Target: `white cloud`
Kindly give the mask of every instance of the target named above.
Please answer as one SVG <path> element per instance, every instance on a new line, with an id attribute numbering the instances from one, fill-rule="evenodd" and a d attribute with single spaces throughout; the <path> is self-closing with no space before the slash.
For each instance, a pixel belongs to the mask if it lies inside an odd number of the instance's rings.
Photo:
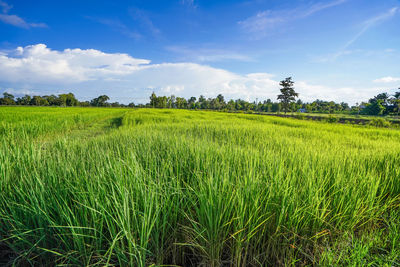
<path id="1" fill-rule="evenodd" d="M 102 79 L 110 76 L 127 74 L 138 68 L 139 65 L 151 63 L 149 60 L 131 58 L 128 54 L 108 54 L 97 50 L 91 49 L 84 50 L 78 49 L 66 49 L 63 51 L 57 51 L 49 49 L 43 44 L 38 44 L 24 47 L 18 47 L 17 49 L 6 54 L 0 54 L 0 70 L 1 80 L 11 82 L 48 83 L 54 82 L 71 83 Z"/>
<path id="2" fill-rule="evenodd" d="M 373 80 L 373 82 L 378 83 L 389 83 L 400 82 L 400 78 L 399 77 L 395 77 L 387 76 L 388 77 L 384 77 L 377 79 Z"/>
<path id="3" fill-rule="evenodd" d="M 29 29 L 27 28 L 46 28 L 47 26 L 46 24 L 42 23 L 28 23 L 24 20 L 18 16 L 16 15 L 0 14 L 0 21 L 4 22 L 4 23 L 12 25 L 17 27 Z"/>
<path id="4" fill-rule="evenodd" d="M 7 4 L 7 3 L 0 0 L 0 6 L 2 9 L 2 13 L 4 14 L 0 14 L 0 20 L 4 23 L 12 25 L 18 27 L 27 29 L 32 28 L 45 28 L 48 26 L 44 23 L 29 23 L 20 17 L 16 15 L 12 15 L 8 14 L 9 10 L 13 7 Z"/>
<path id="5" fill-rule="evenodd" d="M 265 37 L 269 32 L 273 30 L 278 26 L 286 22 L 295 20 L 305 18 L 325 9 L 327 9 L 341 4 L 346 2 L 348 0 L 336 0 L 329 2 L 322 2 L 306 7 L 295 8 L 290 10 L 267 10 L 258 12 L 257 14 L 246 19 L 238 22 L 238 23 L 246 33 L 250 33 L 255 39 L 259 39 Z"/>
<path id="6" fill-rule="evenodd" d="M 296 82 L 296 88 L 299 93 L 301 98 L 308 101 L 318 99 L 330 101 L 341 102 L 347 102 L 351 104 L 358 102 L 365 101 L 375 95 L 382 92 L 382 88 L 378 87 L 365 87 L 361 88 L 349 87 L 343 87 L 335 88 L 327 86 L 321 85 L 315 85 L 308 82 L 302 81 Z"/>
<path id="7" fill-rule="evenodd" d="M 8 12 L 12 7 L 11 5 L 7 4 L 7 3 L 0 0 L 0 7 L 2 8 L 2 12 L 4 13 L 8 13 Z"/>
<path id="8" fill-rule="evenodd" d="M 62 51 L 52 50 L 42 43 L 0 53 L 0 87 L 21 88 L 27 92 L 32 91 L 42 94 L 73 92 L 79 97 L 89 99 L 101 94 L 108 94 L 112 99 L 126 103 L 132 101 L 146 103 L 150 94 L 153 89 L 157 94 L 168 95 L 173 94 L 185 97 L 204 95 L 209 98 L 221 93 L 228 98 L 239 98 L 250 100 L 271 98 L 275 100 L 279 90 L 279 82 L 273 75 L 266 73 L 252 73 L 243 75 L 205 65 L 193 63 L 173 63 L 151 64 L 150 60 L 134 58 L 127 54 L 113 53 L 106 53 L 92 49 L 66 49 Z M 301 100 L 310 101 L 320 98 L 324 100 L 345 101 L 355 102 L 367 99 L 381 90 L 380 88 L 373 88 L 360 90 L 353 88 L 333 88 L 325 86 L 313 85 L 304 81 L 296 81 L 296 89 L 300 94 Z"/>

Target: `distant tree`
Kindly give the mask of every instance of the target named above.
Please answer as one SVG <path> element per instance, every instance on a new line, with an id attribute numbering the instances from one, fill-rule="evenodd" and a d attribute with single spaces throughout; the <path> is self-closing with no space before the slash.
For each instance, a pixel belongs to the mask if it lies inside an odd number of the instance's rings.
<path id="1" fill-rule="evenodd" d="M 199 98 L 198 103 L 199 101 L 199 107 L 202 109 L 208 109 L 209 107 L 209 99 L 206 99 L 202 94 Z"/>
<path id="2" fill-rule="evenodd" d="M 219 101 L 220 108 L 224 108 L 226 104 L 225 101 L 224 96 L 221 94 L 220 93 L 217 97 L 218 103 Z"/>
<path id="3" fill-rule="evenodd" d="M 103 107 L 108 106 L 108 103 L 107 102 L 110 98 L 106 95 L 102 95 L 96 98 L 91 100 L 90 104 L 93 106 L 99 107 Z"/>
<path id="4" fill-rule="evenodd" d="M 170 95 L 172 96 L 168 97 L 168 107 L 171 108 L 176 108 L 176 99 L 175 95 Z"/>
<path id="5" fill-rule="evenodd" d="M 388 103 L 389 98 L 389 94 L 387 93 L 381 93 L 374 97 L 375 98 L 370 99 L 370 103 L 376 101 L 381 100 L 381 104 L 383 105 L 387 105 Z"/>
<path id="6" fill-rule="evenodd" d="M 198 108 L 205 109 L 207 104 L 206 105 L 206 100 L 204 96 L 202 95 L 201 94 L 198 100 Z"/>
<path id="7" fill-rule="evenodd" d="M 386 108 L 382 105 L 383 101 L 383 100 L 379 99 L 381 100 L 372 101 L 374 102 L 367 104 L 367 106 L 363 109 L 363 113 L 367 115 L 381 115 L 384 113 L 385 109 Z"/>
<path id="8" fill-rule="evenodd" d="M 222 105 L 221 104 L 219 101 L 219 98 L 213 98 L 215 99 L 210 99 L 210 108 L 216 110 L 220 109 Z"/>
<path id="9" fill-rule="evenodd" d="M 0 98 L 0 105 L 15 105 L 16 103 L 14 99 L 14 96 L 13 95 L 6 92 L 3 93 L 3 98 Z"/>
<path id="10" fill-rule="evenodd" d="M 281 110 L 281 104 L 279 103 L 273 103 L 271 107 L 271 111 L 274 112 L 280 112 Z"/>
<path id="11" fill-rule="evenodd" d="M 390 105 L 389 93 L 381 93 L 372 98 L 368 100 L 369 105 L 367 105 L 368 109 L 364 111 L 366 112 L 373 113 L 377 112 L 380 108 L 380 106 L 383 106 L 383 112 L 382 110 L 380 114 L 370 114 L 373 115 L 385 115 L 391 112 L 393 112 L 393 106 Z"/>
<path id="12" fill-rule="evenodd" d="M 393 112 L 397 112 L 396 113 L 398 117 L 400 113 L 400 99 L 394 98 L 393 98 L 389 101 L 392 103 L 393 107 Z"/>
<path id="13" fill-rule="evenodd" d="M 343 111 L 344 110 L 348 110 L 350 108 L 348 104 L 344 102 L 341 102 L 340 105 Z"/>
<path id="14" fill-rule="evenodd" d="M 30 105 L 41 106 L 47 106 L 49 105 L 48 101 L 40 96 L 33 96 L 31 100 Z"/>
<path id="15" fill-rule="evenodd" d="M 392 102 L 394 106 L 394 110 L 397 111 L 397 116 L 399 116 L 400 112 L 400 88 L 398 88 L 399 91 L 394 94 L 394 99 L 393 97 Z"/>
<path id="16" fill-rule="evenodd" d="M 153 91 L 150 97 L 150 106 L 154 108 L 156 107 L 157 103 L 157 97 L 154 91 Z"/>
<path id="17" fill-rule="evenodd" d="M 281 94 L 276 98 L 281 102 L 283 110 L 284 110 L 285 114 L 286 114 L 289 109 L 291 103 L 295 101 L 296 97 L 298 97 L 298 93 L 296 93 L 293 86 L 295 84 L 293 83 L 291 76 L 280 82 L 280 86 L 282 86 L 281 90 L 280 88 Z"/>
<path id="18" fill-rule="evenodd" d="M 49 105 L 52 106 L 61 106 L 61 104 L 60 100 L 57 96 L 53 95 L 46 95 L 42 97 L 42 98 L 46 99 Z"/>
<path id="19" fill-rule="evenodd" d="M 400 88 L 398 88 L 399 91 L 394 94 L 394 96 L 396 99 L 400 99 Z"/>
<path id="20" fill-rule="evenodd" d="M 188 108 L 193 109 L 195 108 L 196 104 L 196 97 L 190 97 L 188 101 Z"/>
<path id="21" fill-rule="evenodd" d="M 184 109 L 187 108 L 187 101 L 186 99 L 181 97 L 177 97 L 176 100 L 176 108 L 180 109 Z"/>
<path id="22" fill-rule="evenodd" d="M 58 97 L 59 100 L 58 100 L 61 106 L 76 106 L 80 103 L 79 102 L 75 97 L 73 93 L 69 93 L 67 94 L 60 94 Z M 109 99 L 105 100 L 106 101 Z"/>
<path id="23" fill-rule="evenodd" d="M 17 103 L 19 105 L 30 105 L 31 101 L 31 99 L 32 99 L 30 95 L 26 95 L 20 98 L 17 98 L 16 104 Z"/>
<path id="24" fill-rule="evenodd" d="M 168 101 L 169 101 L 168 97 L 164 96 L 159 97 L 157 99 L 157 103 L 156 107 L 159 108 L 167 108 L 168 106 Z"/>
<path id="25" fill-rule="evenodd" d="M 231 111 L 235 110 L 235 102 L 232 98 L 227 104 L 227 109 Z"/>

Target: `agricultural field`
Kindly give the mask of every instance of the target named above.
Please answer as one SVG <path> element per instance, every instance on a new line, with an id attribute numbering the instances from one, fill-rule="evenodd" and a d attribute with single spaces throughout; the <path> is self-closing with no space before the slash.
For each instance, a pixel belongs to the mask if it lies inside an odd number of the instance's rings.
<path id="1" fill-rule="evenodd" d="M 0 265 L 31 266 L 296 266 L 400 266 L 400 129 L 308 121 L 268 116 L 202 111 L 153 109 L 17 107 L 0 107 Z"/>

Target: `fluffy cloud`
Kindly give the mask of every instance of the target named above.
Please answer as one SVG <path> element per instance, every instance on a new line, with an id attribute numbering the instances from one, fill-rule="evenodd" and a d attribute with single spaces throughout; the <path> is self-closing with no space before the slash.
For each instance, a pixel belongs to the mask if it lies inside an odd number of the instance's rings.
<path id="1" fill-rule="evenodd" d="M 92 49 L 66 49 L 62 51 L 53 50 L 41 44 L 17 48 L 17 49 L 0 54 L 0 81 L 17 88 L 18 84 L 47 87 L 51 86 L 83 88 L 86 92 L 91 91 L 95 88 L 112 96 L 120 96 L 130 93 L 140 96 L 140 90 L 147 95 L 148 90 L 153 90 L 161 94 L 175 94 L 185 96 L 200 95 L 213 96 L 218 93 L 222 93 L 228 97 L 243 98 L 249 99 L 259 97 L 275 97 L 278 91 L 278 83 L 272 79 L 271 75 L 263 73 L 243 75 L 236 74 L 225 70 L 193 63 L 173 63 L 151 64 L 150 60 L 134 58 L 126 54 L 111 54 Z"/>
<path id="2" fill-rule="evenodd" d="M 396 77 L 386 76 L 388 77 L 384 77 L 377 79 L 373 80 L 373 82 L 378 83 L 388 83 L 399 82 L 400 80 L 400 78 Z"/>
<path id="3" fill-rule="evenodd" d="M 248 100 L 263 99 L 270 98 L 274 100 L 279 92 L 279 83 L 273 75 L 265 73 L 252 73 L 243 75 L 205 65 L 192 63 L 172 63 L 152 64 L 150 60 L 134 58 L 127 54 L 115 53 L 106 53 L 92 49 L 66 49 L 62 51 L 53 50 L 42 44 L 16 48 L 18 49 L 0 52 L 0 88 L 15 88 L 21 90 L 42 94 L 57 93 L 71 91 L 79 97 L 92 98 L 100 94 L 107 94 L 114 100 L 126 103 L 132 101 L 143 103 L 147 101 L 151 91 L 165 95 L 173 94 L 184 97 L 204 95 L 208 97 L 214 97 L 220 93 L 229 98 L 240 98 Z M 380 91 L 379 87 L 360 90 L 352 88 L 333 88 L 317 85 L 313 85 L 304 81 L 296 81 L 296 89 L 300 94 L 302 100 L 309 101 L 317 98 L 327 100 L 356 102 L 368 98 Z"/>
<path id="4" fill-rule="evenodd" d="M 136 59 L 126 54 L 109 54 L 93 49 L 84 50 L 78 49 L 66 49 L 63 51 L 57 51 L 49 49 L 43 44 L 38 44 L 24 47 L 19 47 L 15 50 L 8 53 L 0 54 L 0 73 L 2 81 L 15 82 L 42 83 L 74 83 L 92 80 L 97 80 L 129 74 L 138 69 L 141 64 L 147 64 L 151 61 L 142 59 Z"/>

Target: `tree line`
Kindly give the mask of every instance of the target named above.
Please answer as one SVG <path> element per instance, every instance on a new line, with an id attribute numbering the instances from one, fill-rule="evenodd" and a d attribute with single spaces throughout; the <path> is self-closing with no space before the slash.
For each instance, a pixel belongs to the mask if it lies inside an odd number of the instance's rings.
<path id="1" fill-rule="evenodd" d="M 3 94 L 3 98 L 0 98 L 0 105 L 14 105 L 47 106 L 59 106 L 66 107 L 77 106 L 86 107 L 90 106 L 97 107 L 119 107 L 130 106 L 128 105 L 124 105 L 117 102 L 111 103 L 107 102 L 110 98 L 106 95 L 102 95 L 89 101 L 79 101 L 73 93 L 54 95 L 34 96 L 26 95 L 22 97 L 15 98 L 12 94 L 5 92 Z"/>
<path id="2" fill-rule="evenodd" d="M 294 82 L 290 76 L 280 82 L 281 89 L 276 102 L 270 99 L 250 102 L 242 99 L 230 100 L 226 101 L 223 95 L 219 94 L 214 98 L 207 98 L 202 95 L 198 98 L 194 97 L 186 98 L 173 96 L 157 96 L 154 92 L 151 94 L 149 103 L 135 105 L 133 102 L 127 105 L 116 102 L 107 102 L 111 99 L 106 95 L 102 95 L 95 98 L 90 101 L 79 101 L 72 93 L 55 95 L 34 96 L 26 95 L 22 97 L 15 98 L 12 94 L 5 92 L 0 100 L 0 105 L 20 105 L 43 106 L 56 106 L 109 107 L 127 107 L 150 108 L 202 109 L 207 110 L 235 111 L 250 112 L 292 112 L 327 113 L 357 114 L 366 115 L 399 115 L 400 111 L 400 90 L 393 95 L 386 93 L 381 93 L 365 102 L 358 103 L 352 106 L 344 102 L 337 103 L 333 101 L 316 100 L 312 102 L 304 102 L 298 98 L 298 94 L 294 89 Z"/>

